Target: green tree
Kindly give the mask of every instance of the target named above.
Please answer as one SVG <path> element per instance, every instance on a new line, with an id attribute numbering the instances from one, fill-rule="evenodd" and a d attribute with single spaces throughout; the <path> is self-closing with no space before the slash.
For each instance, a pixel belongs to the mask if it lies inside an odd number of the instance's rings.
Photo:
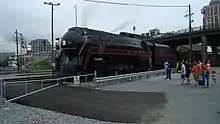
<path id="1" fill-rule="evenodd" d="M 48 61 L 44 60 L 43 61 L 39 61 L 34 63 L 34 68 L 37 69 L 43 70 L 47 69 L 51 69 L 52 68 L 50 63 Z"/>
<path id="2" fill-rule="evenodd" d="M 8 66 L 9 58 L 6 58 L 2 63 L 3 68 L 4 67 L 7 67 Z"/>

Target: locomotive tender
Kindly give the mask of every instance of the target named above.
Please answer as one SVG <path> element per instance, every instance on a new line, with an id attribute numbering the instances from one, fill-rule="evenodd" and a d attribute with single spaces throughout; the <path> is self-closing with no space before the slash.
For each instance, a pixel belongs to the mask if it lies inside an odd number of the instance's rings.
<path id="1" fill-rule="evenodd" d="M 98 76 L 102 76 L 115 75 L 115 73 L 119 74 L 146 71 L 154 67 L 158 66 L 163 66 L 164 60 L 171 60 L 175 58 L 174 52 L 166 45 L 158 44 L 153 43 L 145 40 L 141 40 L 137 39 L 110 33 L 102 31 L 99 31 L 91 29 L 79 27 L 72 27 L 65 33 L 61 39 L 61 47 L 60 54 L 58 58 L 56 58 L 56 68 L 58 76 L 62 77 L 65 76 L 69 76 L 83 74 L 93 73 L 96 71 Z"/>

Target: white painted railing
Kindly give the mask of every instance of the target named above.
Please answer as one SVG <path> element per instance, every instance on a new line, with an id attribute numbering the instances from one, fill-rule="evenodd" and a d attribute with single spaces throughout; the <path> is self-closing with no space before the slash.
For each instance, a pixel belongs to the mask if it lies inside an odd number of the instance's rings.
<path id="1" fill-rule="evenodd" d="M 8 79 L 5 79 L 1 80 L 0 85 L 0 101 L 3 101 L 4 105 L 9 102 L 11 102 L 18 99 L 31 95 L 35 93 L 37 93 L 44 90 L 52 88 L 64 83 L 68 83 L 66 82 L 69 78 L 71 80 L 70 82 L 74 84 L 75 83 L 80 83 L 80 78 L 84 77 L 84 79 L 83 83 L 90 83 L 89 79 L 88 81 L 88 76 L 91 76 L 96 77 L 96 72 L 92 74 L 81 75 L 73 76 L 71 76 L 58 78 L 46 79 L 38 79 L 40 80 L 33 79 L 21 81 L 4 81 Z M 23 85 L 24 87 L 24 94 L 17 96 L 13 98 L 7 100 L 6 97 L 6 88 L 9 87 L 17 86 L 19 85 Z M 34 91 L 28 92 L 28 86 L 34 84 L 39 84 L 40 86 L 40 88 Z M 44 87 L 44 84 L 49 84 L 50 81 L 51 83 L 51 85 Z M 30 76 L 33 77 L 38 77 L 36 76 Z M 28 78 L 30 78 L 29 76 Z M 19 79 L 18 77 L 17 79 Z"/>

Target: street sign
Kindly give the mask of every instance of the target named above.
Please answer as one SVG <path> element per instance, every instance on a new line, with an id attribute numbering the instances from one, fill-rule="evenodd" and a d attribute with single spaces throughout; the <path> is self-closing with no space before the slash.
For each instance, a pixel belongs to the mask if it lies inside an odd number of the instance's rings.
<path id="1" fill-rule="evenodd" d="M 52 66 L 55 67 L 55 63 L 53 61 Z"/>
<path id="2" fill-rule="evenodd" d="M 80 84 L 80 76 L 74 76 L 74 84 Z"/>

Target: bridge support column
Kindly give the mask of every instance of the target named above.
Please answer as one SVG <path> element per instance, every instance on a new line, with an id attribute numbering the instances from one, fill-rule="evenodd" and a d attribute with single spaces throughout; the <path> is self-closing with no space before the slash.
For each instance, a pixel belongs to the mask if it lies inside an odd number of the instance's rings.
<path id="1" fill-rule="evenodd" d="M 215 66 L 219 64 L 218 59 L 219 57 L 217 53 L 217 46 L 215 45 L 210 46 L 212 47 L 212 51 L 211 60 L 211 64 Z"/>
<path id="2" fill-rule="evenodd" d="M 205 36 L 201 36 L 202 46 L 201 54 L 202 56 L 202 60 L 203 62 L 207 61 L 207 37 Z"/>

